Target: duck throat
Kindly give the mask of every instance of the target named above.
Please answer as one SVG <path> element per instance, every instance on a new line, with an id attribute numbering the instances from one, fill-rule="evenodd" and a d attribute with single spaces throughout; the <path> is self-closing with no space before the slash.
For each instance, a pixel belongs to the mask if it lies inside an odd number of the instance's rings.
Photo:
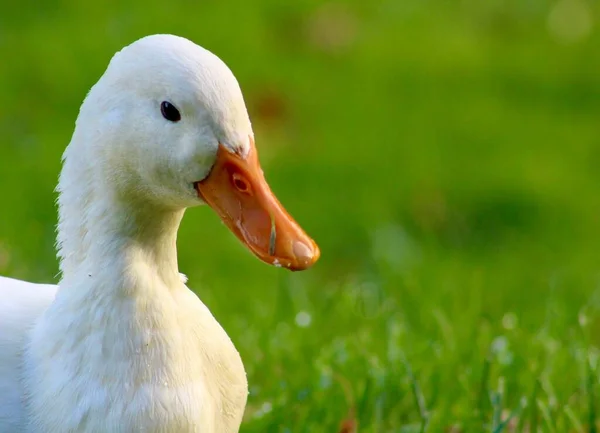
<path id="1" fill-rule="evenodd" d="M 59 194 L 58 202 L 59 216 L 57 243 L 62 277 L 61 288 L 70 285 L 65 283 L 75 280 L 80 288 L 82 278 L 103 286 L 110 282 L 113 290 L 130 291 L 137 290 L 143 281 L 159 279 L 162 284 L 171 287 L 180 281 L 177 263 L 176 242 L 177 232 L 185 209 L 165 208 L 135 196 L 135 190 L 128 194 L 116 190 L 110 173 L 99 166 L 86 163 L 91 158 L 77 158 L 71 144 L 65 153 L 64 162 L 57 190 Z"/>

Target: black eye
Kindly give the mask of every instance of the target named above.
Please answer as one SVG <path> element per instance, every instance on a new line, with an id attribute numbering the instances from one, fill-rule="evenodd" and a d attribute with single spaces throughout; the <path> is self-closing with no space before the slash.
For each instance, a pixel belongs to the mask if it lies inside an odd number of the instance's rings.
<path id="1" fill-rule="evenodd" d="M 181 117 L 180 113 L 176 107 L 169 102 L 164 100 L 161 104 L 161 112 L 164 118 L 170 121 L 175 122 L 180 121 Z"/>

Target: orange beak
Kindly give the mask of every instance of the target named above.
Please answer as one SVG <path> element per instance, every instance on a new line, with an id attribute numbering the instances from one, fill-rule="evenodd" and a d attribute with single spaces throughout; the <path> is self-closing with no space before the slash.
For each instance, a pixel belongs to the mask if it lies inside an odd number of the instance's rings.
<path id="1" fill-rule="evenodd" d="M 195 184 L 198 195 L 217 212 L 221 219 L 238 238 L 261 260 L 272 265 L 286 267 L 292 270 L 303 270 L 309 268 L 318 260 L 320 253 L 318 246 L 302 229 L 286 211 L 271 191 L 265 179 L 259 163 L 254 141 L 250 138 L 250 150 L 247 156 L 243 157 L 226 149 L 223 145 L 219 144 L 216 161 L 208 177 Z"/>

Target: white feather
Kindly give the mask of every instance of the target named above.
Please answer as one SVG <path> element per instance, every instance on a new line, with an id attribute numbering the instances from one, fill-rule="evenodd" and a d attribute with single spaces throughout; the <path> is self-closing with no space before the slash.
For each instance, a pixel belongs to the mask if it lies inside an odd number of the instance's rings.
<path id="1" fill-rule="evenodd" d="M 117 432 L 238 432 L 247 396 L 247 379 L 238 353 L 228 336 L 201 301 L 185 285 L 187 279 L 177 269 L 176 234 L 185 208 L 201 204 L 191 184 L 207 176 L 215 159 L 218 142 L 246 152 L 252 131 L 238 82 L 226 65 L 213 54 L 183 38 L 157 34 L 139 40 L 115 55 L 103 77 L 92 89 L 81 107 L 71 142 L 66 150 L 58 187 L 59 197 L 58 247 L 62 277 L 58 287 L 0 278 L 0 433 Z M 162 117 L 159 104 L 165 99 L 180 109 L 182 120 L 173 124 Z"/>

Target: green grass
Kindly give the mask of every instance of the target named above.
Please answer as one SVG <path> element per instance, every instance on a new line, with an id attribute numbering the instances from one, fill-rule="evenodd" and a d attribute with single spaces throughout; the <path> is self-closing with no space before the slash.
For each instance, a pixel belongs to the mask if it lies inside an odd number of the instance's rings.
<path id="1" fill-rule="evenodd" d="M 61 153 L 69 140 L 80 103 L 115 51 L 145 34 L 167 32 L 183 35 L 214 51 L 230 65 L 244 89 L 266 175 L 279 198 L 321 246 L 322 260 L 310 271 L 293 274 L 264 265 L 246 252 L 208 209 L 193 209 L 187 214 L 179 238 L 180 268 L 240 349 L 248 374 L 251 392 L 242 432 L 335 432 L 350 410 L 355 410 L 360 432 L 588 432 L 599 417 L 600 293 L 599 287 L 600 199 L 600 36 L 597 30 L 569 44 L 547 29 L 554 2 L 539 0 L 467 2 L 407 0 L 339 3 L 324 7 L 317 1 L 198 2 L 130 1 L 86 2 L 25 0 L 3 6 L 0 16 L 0 192 L 0 274 L 39 281 L 54 281 L 58 266 L 54 257 L 55 188 Z M 584 0 L 560 0 L 570 10 L 599 23 L 598 3 Z"/>

